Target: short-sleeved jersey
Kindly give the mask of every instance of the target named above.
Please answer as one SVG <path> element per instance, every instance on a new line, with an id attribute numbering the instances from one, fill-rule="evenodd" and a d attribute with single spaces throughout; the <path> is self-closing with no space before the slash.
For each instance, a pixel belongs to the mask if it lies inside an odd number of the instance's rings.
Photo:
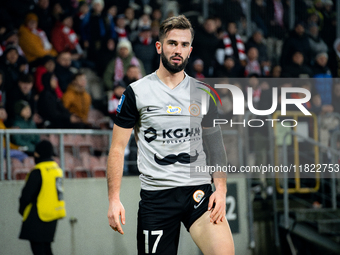
<path id="1" fill-rule="evenodd" d="M 198 175 L 191 174 L 195 171 L 195 166 L 206 166 L 206 156 L 203 150 L 202 137 L 202 127 L 208 127 L 212 126 L 212 119 L 217 117 L 217 110 L 214 104 L 208 104 L 207 108 L 208 114 L 202 116 L 202 89 L 208 89 L 202 83 L 186 75 L 182 82 L 172 90 L 161 81 L 155 72 L 131 84 L 126 90 L 120 100 L 117 110 L 117 117 L 114 124 L 124 128 L 135 128 L 135 133 L 138 149 L 137 163 L 140 173 L 141 185 L 142 189 L 149 190 L 159 190 L 183 186 L 191 186 L 211 183 L 211 177 L 209 173 L 201 173 Z"/>

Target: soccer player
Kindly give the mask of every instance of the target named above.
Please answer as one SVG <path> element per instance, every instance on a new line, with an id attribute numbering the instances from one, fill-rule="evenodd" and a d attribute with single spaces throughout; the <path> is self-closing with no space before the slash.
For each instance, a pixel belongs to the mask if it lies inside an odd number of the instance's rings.
<path id="1" fill-rule="evenodd" d="M 234 254 L 234 246 L 231 232 L 225 216 L 226 212 L 226 176 L 222 173 L 210 176 L 210 173 L 194 174 L 192 170 L 193 166 L 206 165 L 206 156 L 203 150 L 203 138 L 208 156 L 211 165 L 226 165 L 226 157 L 220 128 L 212 126 L 212 118 L 216 117 L 217 111 L 214 104 L 209 103 L 208 114 L 203 116 L 202 112 L 203 104 L 193 91 L 200 91 L 196 88 L 207 88 L 186 74 L 184 70 L 192 50 L 193 32 L 192 26 L 185 16 L 181 16 L 168 18 L 161 25 L 160 29 L 159 40 L 156 44 L 156 49 L 161 59 L 159 69 L 153 73 L 131 84 L 126 90 L 121 98 L 117 111 L 117 119 L 114 124 L 112 142 L 108 159 L 107 173 L 109 204 L 108 217 L 111 228 L 119 233 L 124 234 L 121 224 L 125 225 L 125 210 L 119 197 L 123 168 L 124 150 L 129 140 L 133 128 L 134 128 L 138 147 L 138 167 L 141 174 L 141 200 L 139 204 L 137 236 L 138 248 L 138 254 L 152 254 L 173 255 L 177 253 L 180 229 L 181 221 L 190 233 L 194 241 L 204 254 L 225 255 Z M 213 180 L 216 190 L 212 191 L 211 182 Z"/>

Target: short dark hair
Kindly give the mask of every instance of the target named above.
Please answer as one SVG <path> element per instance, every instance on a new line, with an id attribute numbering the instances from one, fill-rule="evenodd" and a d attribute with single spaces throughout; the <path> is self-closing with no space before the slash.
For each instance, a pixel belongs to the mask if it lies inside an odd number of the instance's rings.
<path id="1" fill-rule="evenodd" d="M 18 82 L 19 80 L 19 82 L 28 83 L 33 83 L 34 80 L 32 75 L 28 73 L 28 74 L 21 72 L 19 76 Z"/>
<path id="2" fill-rule="evenodd" d="M 178 15 L 180 16 L 175 16 L 168 18 L 161 23 L 159 31 L 159 40 L 162 41 L 168 32 L 169 32 L 174 29 L 180 29 L 184 30 L 189 29 L 191 33 L 191 41 L 193 41 L 194 37 L 194 31 L 190 22 L 184 15 Z"/>
<path id="3" fill-rule="evenodd" d="M 78 78 L 77 77 L 84 75 L 85 75 L 85 73 L 80 71 L 76 73 L 75 73 L 72 78 L 72 81 L 74 81 Z"/>

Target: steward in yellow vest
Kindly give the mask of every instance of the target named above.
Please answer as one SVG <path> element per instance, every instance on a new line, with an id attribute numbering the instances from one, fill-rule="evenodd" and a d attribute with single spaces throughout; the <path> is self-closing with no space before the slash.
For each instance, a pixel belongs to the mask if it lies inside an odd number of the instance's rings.
<path id="1" fill-rule="evenodd" d="M 57 224 L 57 220 L 66 216 L 65 203 L 63 193 L 63 172 L 55 161 L 52 160 L 53 151 L 53 147 L 50 142 L 45 140 L 37 144 L 34 154 L 36 165 L 34 169 L 28 174 L 20 199 L 19 213 L 23 216 L 23 221 L 21 231 L 19 238 L 31 241 L 32 254 L 52 254 L 51 247 L 51 242 L 53 242 Z"/>

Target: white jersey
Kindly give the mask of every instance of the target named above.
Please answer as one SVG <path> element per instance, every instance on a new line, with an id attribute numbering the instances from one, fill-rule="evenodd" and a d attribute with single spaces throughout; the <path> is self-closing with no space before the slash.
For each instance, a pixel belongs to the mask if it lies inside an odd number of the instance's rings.
<path id="1" fill-rule="evenodd" d="M 206 166 L 206 156 L 203 150 L 202 137 L 202 126 L 209 128 L 212 124 L 211 118 L 216 116 L 217 112 L 216 108 L 209 105 L 209 114 L 203 116 L 201 103 L 202 95 L 202 89 L 208 89 L 202 83 L 186 75 L 183 81 L 172 90 L 158 78 L 155 72 L 131 84 L 126 90 L 121 98 L 117 111 L 117 117 L 114 123 L 123 128 L 135 128 L 135 132 L 138 149 L 137 165 L 140 172 L 141 188 L 147 190 L 160 190 L 183 186 L 191 186 L 211 183 L 211 177 L 209 173 L 195 173 L 195 166 Z"/>

